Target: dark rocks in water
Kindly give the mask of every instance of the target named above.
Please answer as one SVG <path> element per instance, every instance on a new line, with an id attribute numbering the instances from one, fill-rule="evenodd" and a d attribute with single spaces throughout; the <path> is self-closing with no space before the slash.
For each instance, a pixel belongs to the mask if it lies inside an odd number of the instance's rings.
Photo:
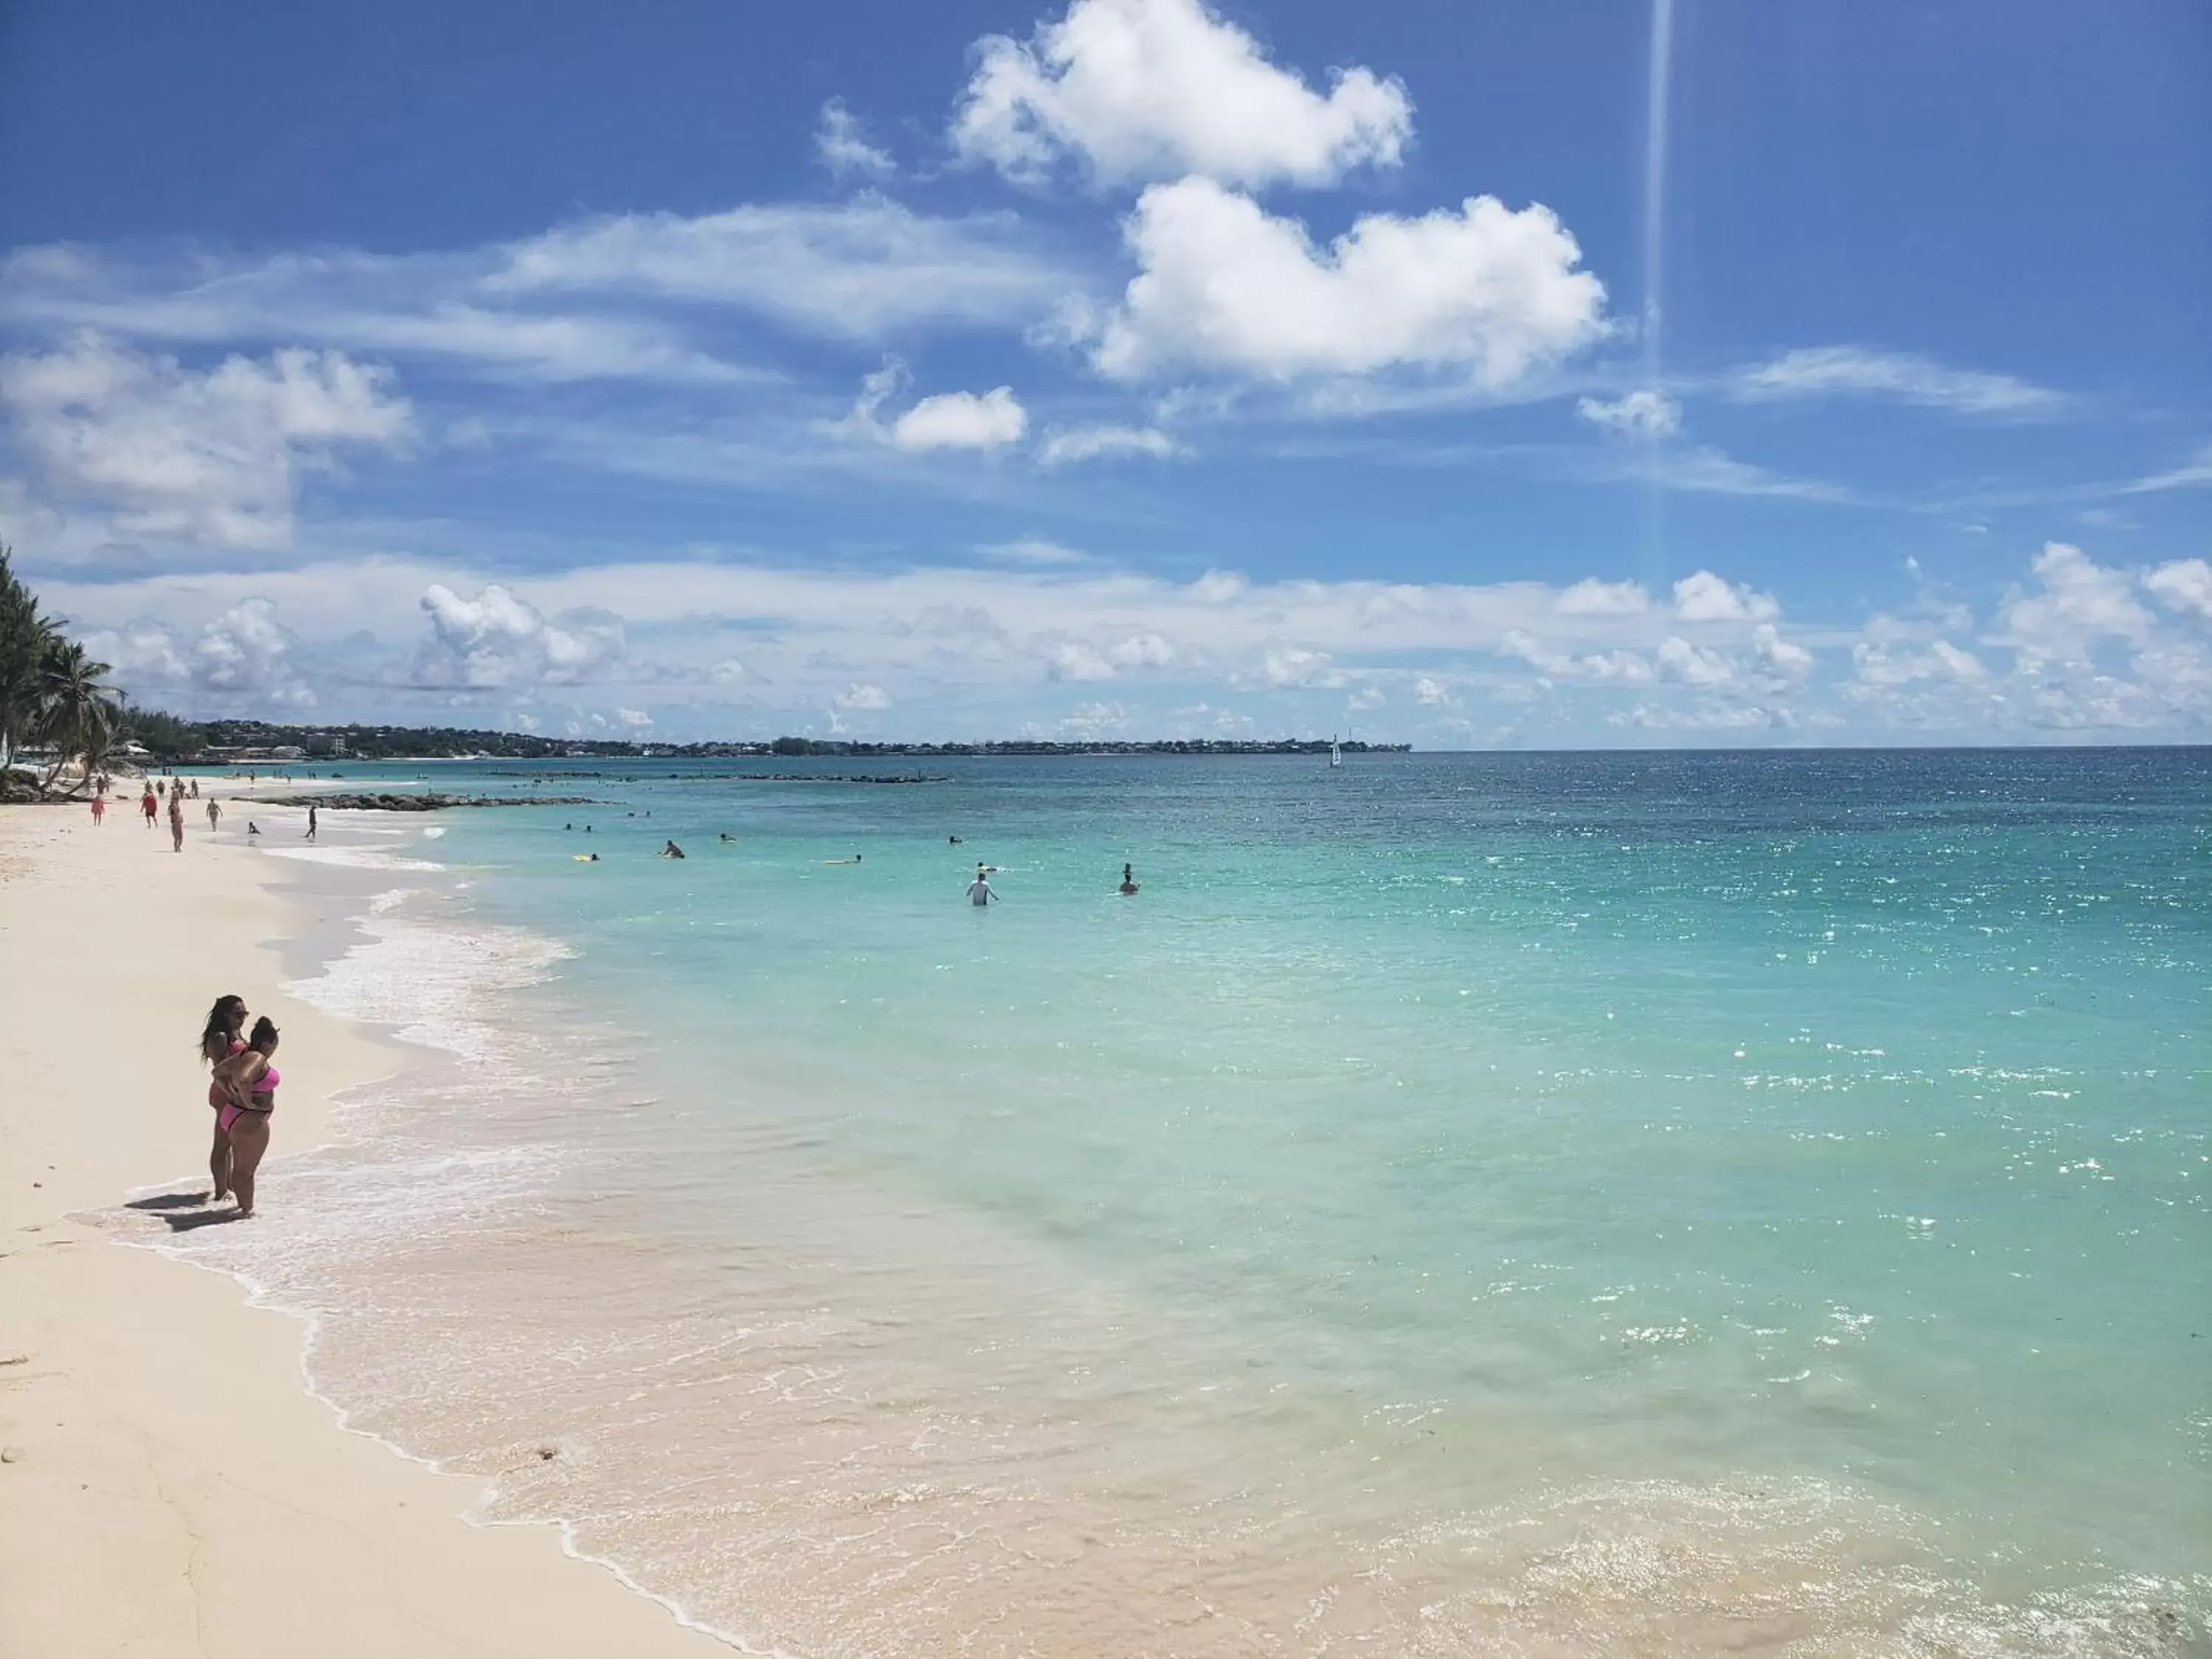
<path id="1" fill-rule="evenodd" d="M 593 798 L 567 796 L 461 797 L 433 793 L 360 792 L 299 795 L 243 795 L 235 799 L 262 804 L 316 807 L 334 810 L 423 811 L 458 807 L 574 806 L 599 804 Z"/>
<path id="2" fill-rule="evenodd" d="M 907 786 L 951 782 L 950 776 L 864 775 L 813 773 L 701 772 L 666 775 L 669 781 L 732 781 L 842 784 Z"/>

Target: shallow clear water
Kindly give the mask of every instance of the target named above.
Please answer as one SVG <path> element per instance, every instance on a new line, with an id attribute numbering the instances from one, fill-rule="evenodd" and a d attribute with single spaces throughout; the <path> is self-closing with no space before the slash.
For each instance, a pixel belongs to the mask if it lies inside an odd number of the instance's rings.
<path id="1" fill-rule="evenodd" d="M 2212 1529 L 2212 754 L 2128 751 L 1357 757 L 1336 773 L 1306 760 L 909 761 L 436 769 L 435 785 L 529 782 L 603 804 L 374 823 L 424 870 L 388 869 L 374 938 L 302 993 L 459 1052 L 354 1104 L 354 1145 L 284 1166 L 257 1237 L 210 1228 L 176 1243 L 319 1317 L 317 1377 L 361 1425 L 499 1480 L 491 1517 L 563 1517 L 580 1543 L 726 1633 L 799 1652 L 1031 1652 L 2178 1651 L 2204 1640 Z M 697 776 L 767 769 L 929 776 L 909 787 Z M 1000 867 L 988 913 L 962 902 L 976 860 Z"/>

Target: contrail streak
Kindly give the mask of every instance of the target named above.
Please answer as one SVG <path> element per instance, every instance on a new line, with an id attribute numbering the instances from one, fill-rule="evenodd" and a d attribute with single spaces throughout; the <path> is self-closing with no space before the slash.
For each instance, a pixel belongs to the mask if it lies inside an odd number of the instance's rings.
<path id="1" fill-rule="evenodd" d="M 1662 366 L 1662 355 L 1664 213 L 1674 0 L 1653 0 L 1647 90 L 1647 115 L 1643 198 L 1642 270 L 1643 337 L 1646 381 L 1656 391 Z"/>
<path id="2" fill-rule="evenodd" d="M 1663 397 L 1663 303 L 1665 199 L 1674 0 L 1652 0 L 1648 77 L 1642 233 L 1642 337 L 1644 386 Z M 1655 584 L 1663 581 L 1667 574 L 1665 495 L 1661 476 L 1662 436 L 1656 426 L 1644 434 L 1646 484 L 1644 576 Z"/>

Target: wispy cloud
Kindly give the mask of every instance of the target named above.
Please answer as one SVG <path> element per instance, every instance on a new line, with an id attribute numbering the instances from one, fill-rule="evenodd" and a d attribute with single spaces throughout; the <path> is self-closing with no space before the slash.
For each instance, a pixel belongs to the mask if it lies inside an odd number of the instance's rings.
<path id="1" fill-rule="evenodd" d="M 1103 424 L 1053 429 L 1047 433 L 1038 449 L 1039 463 L 1049 467 L 1095 459 L 1127 458 L 1173 459 L 1188 453 L 1175 438 L 1158 428 Z"/>
<path id="2" fill-rule="evenodd" d="M 2048 418 L 2063 410 L 2069 399 L 2063 393 L 2007 374 L 1952 368 L 1922 356 L 1850 345 L 1794 349 L 1767 362 L 1739 370 L 1723 383 L 1728 394 L 1743 402 L 1841 397 L 1880 398 L 1970 416 L 2015 419 Z"/>
<path id="3" fill-rule="evenodd" d="M 1675 450 L 1662 451 L 1643 463 L 1626 456 L 1614 458 L 1624 465 L 1607 475 L 1619 480 L 1648 475 L 1666 488 L 1687 492 L 1843 504 L 1858 499 L 1843 485 L 1820 480 L 1785 475 L 1738 459 L 1710 445 Z"/>
<path id="4" fill-rule="evenodd" d="M 2212 444 L 2200 447 L 2192 459 L 2179 466 L 2115 486 L 2112 494 L 2136 495 L 2179 489 L 2212 487 Z"/>
<path id="5" fill-rule="evenodd" d="M 831 98 L 823 105 L 814 139 L 817 158 L 836 177 L 855 174 L 878 179 L 888 178 L 897 170 L 890 154 L 869 141 L 864 124 L 848 109 L 842 99 Z"/>
<path id="6" fill-rule="evenodd" d="M 749 205 L 705 216 L 629 215 L 579 221 L 516 242 L 395 257 L 341 248 L 246 260 L 182 246 L 102 251 L 52 246 L 21 250 L 0 260 L 0 323 L 46 330 L 94 327 L 117 337 L 179 343 L 304 343 L 465 363 L 488 374 L 559 381 L 608 379 L 728 384 L 774 378 L 717 352 L 718 319 L 743 318 L 799 336 L 861 342 L 915 330 L 1023 331 L 1083 283 L 1081 275 L 1007 213 L 927 216 L 872 193 L 842 203 Z"/>
<path id="7" fill-rule="evenodd" d="M 921 215 L 880 195 L 864 194 L 843 204 L 746 205 L 708 216 L 624 215 L 568 225 L 498 250 L 499 264 L 482 279 L 484 292 L 508 295 L 588 292 L 651 295 L 733 307 L 769 317 L 802 331 L 834 337 L 870 340 L 908 326 L 1026 328 L 1062 300 L 1074 280 L 1066 264 L 1042 252 L 1016 216 L 1001 212 L 944 217 Z"/>

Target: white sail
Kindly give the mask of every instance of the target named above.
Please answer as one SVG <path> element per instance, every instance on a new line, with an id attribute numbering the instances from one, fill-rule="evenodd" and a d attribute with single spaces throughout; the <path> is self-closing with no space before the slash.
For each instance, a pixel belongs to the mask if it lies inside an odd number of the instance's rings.
<path id="1" fill-rule="evenodd" d="M 1342 752 L 1335 738 L 1332 737 L 1328 763 L 1333 768 L 1342 766 Z"/>

